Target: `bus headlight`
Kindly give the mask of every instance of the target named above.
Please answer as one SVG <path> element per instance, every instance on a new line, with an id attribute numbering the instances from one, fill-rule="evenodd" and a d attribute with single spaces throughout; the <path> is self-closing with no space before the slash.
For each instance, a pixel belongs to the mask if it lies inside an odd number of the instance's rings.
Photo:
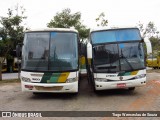
<path id="1" fill-rule="evenodd" d="M 95 81 L 100 82 L 107 82 L 108 80 L 104 78 L 96 78 Z"/>
<path id="2" fill-rule="evenodd" d="M 70 83 L 78 81 L 78 80 L 77 76 L 76 78 L 70 78 L 66 80 L 66 83 Z"/>
<path id="3" fill-rule="evenodd" d="M 136 79 L 144 78 L 146 75 L 146 74 L 143 74 L 135 76 L 135 80 Z"/>
<path id="4" fill-rule="evenodd" d="M 31 82 L 30 78 L 25 77 L 21 77 L 22 81 L 27 82 Z"/>

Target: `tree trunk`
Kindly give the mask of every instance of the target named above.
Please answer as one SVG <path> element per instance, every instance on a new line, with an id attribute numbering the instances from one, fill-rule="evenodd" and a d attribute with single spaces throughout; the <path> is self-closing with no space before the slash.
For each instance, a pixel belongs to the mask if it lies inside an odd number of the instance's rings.
<path id="1" fill-rule="evenodd" d="M 0 81 L 2 81 L 2 64 L 0 60 Z"/>

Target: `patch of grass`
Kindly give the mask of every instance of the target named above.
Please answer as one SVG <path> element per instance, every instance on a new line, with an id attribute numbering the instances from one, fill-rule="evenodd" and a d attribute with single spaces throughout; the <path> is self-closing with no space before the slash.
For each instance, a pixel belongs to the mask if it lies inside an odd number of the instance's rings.
<path id="1" fill-rule="evenodd" d="M 0 84 L 5 83 L 20 83 L 20 79 L 12 79 L 10 80 L 4 80 L 0 81 Z"/>

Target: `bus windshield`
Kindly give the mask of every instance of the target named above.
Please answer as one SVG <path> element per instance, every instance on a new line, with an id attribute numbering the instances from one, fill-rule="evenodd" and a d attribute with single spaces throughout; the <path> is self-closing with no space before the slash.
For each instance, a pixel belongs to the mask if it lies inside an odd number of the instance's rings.
<path id="1" fill-rule="evenodd" d="M 119 43 L 111 44 L 97 45 L 93 47 L 93 56 L 94 54 L 93 60 L 94 70 L 97 72 L 109 72 L 111 73 L 123 71 L 131 71 L 135 70 L 144 69 L 145 68 L 144 57 L 143 48 L 142 43 L 138 42 L 133 42 L 135 43 Z"/>
<path id="2" fill-rule="evenodd" d="M 77 33 L 73 32 L 64 32 L 57 31 L 53 32 L 29 32 L 25 34 L 23 50 L 22 51 L 22 69 L 24 70 L 43 71 L 66 71 L 78 69 L 78 38 Z"/>
<path id="3" fill-rule="evenodd" d="M 141 41 L 141 37 L 140 34 L 139 29 L 135 28 L 128 28 L 124 29 L 115 29 L 111 30 L 99 31 L 95 31 L 91 33 L 91 40 L 92 44 L 100 44 L 112 42 L 132 41 Z"/>

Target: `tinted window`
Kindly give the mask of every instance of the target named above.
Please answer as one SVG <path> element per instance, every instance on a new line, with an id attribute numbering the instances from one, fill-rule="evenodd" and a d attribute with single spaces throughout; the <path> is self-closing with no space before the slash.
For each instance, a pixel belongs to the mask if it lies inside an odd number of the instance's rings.
<path id="1" fill-rule="evenodd" d="M 28 70 L 41 71 L 49 71 L 47 70 L 54 71 L 64 71 L 76 69 L 78 68 L 78 38 L 77 33 L 67 32 L 33 32 L 31 33 L 27 33 L 25 34 L 23 50 L 22 51 L 22 69 Z"/>
<path id="2" fill-rule="evenodd" d="M 35 70 L 47 70 L 48 68 L 48 60 L 49 44 L 49 33 L 27 33 L 26 35 L 25 33 L 24 44 L 22 54 L 22 69 Z"/>
<path id="3" fill-rule="evenodd" d="M 77 42 L 77 34 L 73 33 L 64 33 L 52 32 L 51 35 L 50 52 L 50 64 L 49 69 L 52 70 L 65 70 L 76 69 L 78 64 L 78 54 L 77 47 L 78 49 Z"/>
<path id="4" fill-rule="evenodd" d="M 144 54 L 143 50 L 142 43 L 137 42 L 135 43 L 124 43 L 116 44 L 118 43 L 113 44 L 99 45 L 94 46 L 93 51 L 93 62 L 94 68 L 96 72 L 111 72 L 128 71 L 132 71 L 140 69 L 144 69 L 145 68 L 144 59 Z"/>
<path id="5" fill-rule="evenodd" d="M 112 30 L 102 31 L 92 32 L 91 35 L 91 40 L 93 44 L 105 43 L 110 42 L 126 41 L 131 41 L 135 40 L 140 41 L 141 39 L 141 37 L 138 29 L 121 29 L 117 30 Z"/>

